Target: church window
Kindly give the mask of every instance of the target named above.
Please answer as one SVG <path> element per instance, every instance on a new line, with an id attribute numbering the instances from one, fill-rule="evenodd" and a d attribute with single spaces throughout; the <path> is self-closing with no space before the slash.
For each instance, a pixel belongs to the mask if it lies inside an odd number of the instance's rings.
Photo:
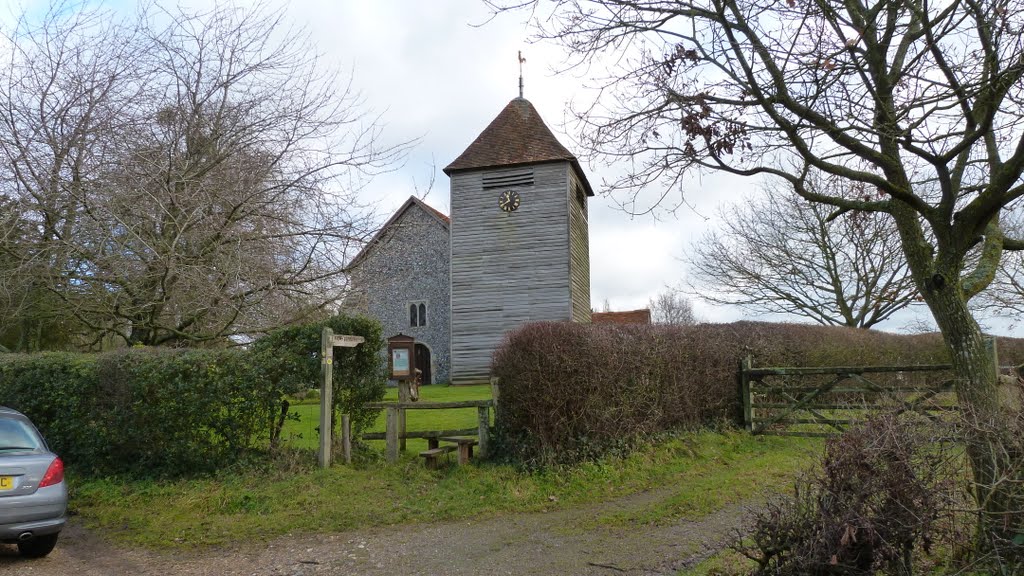
<path id="1" fill-rule="evenodd" d="M 423 327 L 427 326 L 427 308 L 425 302 L 413 302 L 409 304 L 410 327 Z"/>

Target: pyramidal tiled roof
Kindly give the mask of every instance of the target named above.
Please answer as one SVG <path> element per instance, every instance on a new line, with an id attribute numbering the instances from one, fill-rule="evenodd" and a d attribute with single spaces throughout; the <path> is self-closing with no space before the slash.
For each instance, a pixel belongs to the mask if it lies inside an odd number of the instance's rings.
<path id="1" fill-rule="evenodd" d="M 557 161 L 569 161 L 573 166 L 584 185 L 588 196 L 593 196 L 593 192 L 575 156 L 560 143 L 528 100 L 520 97 L 512 100 L 466 149 L 463 153 L 445 168 L 444 172 L 449 175 L 457 171 Z"/>

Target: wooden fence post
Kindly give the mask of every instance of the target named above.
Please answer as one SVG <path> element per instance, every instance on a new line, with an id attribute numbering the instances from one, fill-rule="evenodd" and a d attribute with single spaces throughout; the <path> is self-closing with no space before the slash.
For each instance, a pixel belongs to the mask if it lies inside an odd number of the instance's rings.
<path id="1" fill-rule="evenodd" d="M 403 452 L 406 450 L 406 411 L 400 407 L 398 410 L 398 428 L 399 450 Z M 398 395 L 400 404 L 405 404 L 410 402 L 411 398 L 410 383 L 406 380 L 398 380 Z"/>
<path id="2" fill-rule="evenodd" d="M 322 468 L 327 468 L 331 465 L 333 392 L 333 331 L 328 327 L 324 327 L 322 333 L 321 358 L 321 398 L 319 463 Z"/>
<path id="3" fill-rule="evenodd" d="M 995 337 L 987 337 L 985 341 L 985 345 L 994 364 L 997 376 L 1001 373 L 1000 363 L 998 355 L 997 340 Z"/>
<path id="4" fill-rule="evenodd" d="M 490 381 L 492 397 L 492 404 L 494 409 L 495 419 L 497 422 L 497 414 L 499 402 L 500 393 L 499 384 L 499 377 L 491 377 Z"/>
<path id="5" fill-rule="evenodd" d="M 752 366 L 752 358 L 748 355 L 740 362 L 739 379 L 740 385 L 741 403 L 743 414 L 743 421 L 745 429 L 750 433 L 753 429 L 753 411 L 750 384 L 750 380 L 748 372 Z"/>
<path id="6" fill-rule="evenodd" d="M 345 413 L 342 417 L 342 437 L 343 451 L 345 464 L 350 465 L 352 460 L 351 447 L 351 428 L 350 415 Z"/>
<path id="7" fill-rule="evenodd" d="M 386 408 L 386 458 L 389 463 L 395 463 L 398 459 L 398 408 L 390 406 Z"/>
<path id="8" fill-rule="evenodd" d="M 489 452 L 489 406 L 478 406 L 478 427 L 479 457 L 482 459 L 487 459 Z"/>

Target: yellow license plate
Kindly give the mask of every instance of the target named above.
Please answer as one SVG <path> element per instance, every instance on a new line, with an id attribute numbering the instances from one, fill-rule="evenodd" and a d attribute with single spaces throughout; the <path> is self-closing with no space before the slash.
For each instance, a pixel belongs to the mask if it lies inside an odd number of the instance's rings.
<path id="1" fill-rule="evenodd" d="M 14 489 L 14 477 L 10 476 L 0 476 L 0 491 L 8 491 Z"/>

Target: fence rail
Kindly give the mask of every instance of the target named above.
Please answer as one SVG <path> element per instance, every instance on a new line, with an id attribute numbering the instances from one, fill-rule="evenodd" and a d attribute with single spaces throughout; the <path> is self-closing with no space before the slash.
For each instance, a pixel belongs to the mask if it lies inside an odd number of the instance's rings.
<path id="1" fill-rule="evenodd" d="M 959 409 L 953 393 L 952 365 L 843 366 L 837 367 L 754 367 L 752 358 L 748 357 L 740 365 L 739 380 L 745 428 L 755 434 L 821 437 L 835 435 L 871 414 L 884 410 L 899 412 L 916 412 L 934 420 Z"/>

